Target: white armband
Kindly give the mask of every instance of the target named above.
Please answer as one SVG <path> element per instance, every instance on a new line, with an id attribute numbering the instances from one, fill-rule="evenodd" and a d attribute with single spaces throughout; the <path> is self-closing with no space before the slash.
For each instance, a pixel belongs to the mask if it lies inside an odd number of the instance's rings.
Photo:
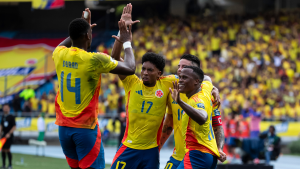
<path id="1" fill-rule="evenodd" d="M 120 36 L 120 30 L 117 35 L 119 38 Z"/>
<path id="2" fill-rule="evenodd" d="M 124 51 L 126 48 L 132 48 L 131 43 L 132 42 L 128 41 L 124 43 L 123 44 Z"/>

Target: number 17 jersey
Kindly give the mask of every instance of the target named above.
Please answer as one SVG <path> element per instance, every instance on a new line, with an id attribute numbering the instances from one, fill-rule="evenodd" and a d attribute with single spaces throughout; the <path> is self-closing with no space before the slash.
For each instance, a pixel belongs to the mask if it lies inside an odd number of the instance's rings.
<path id="1" fill-rule="evenodd" d="M 166 110 L 167 100 L 168 100 L 169 88 L 173 88 L 172 81 L 178 80 L 177 76 L 173 75 L 161 77 L 156 83 L 155 87 L 148 87 L 144 85 L 142 80 L 140 80 L 136 75 L 128 76 L 122 81 L 124 85 L 126 100 L 126 109 L 127 121 L 125 133 L 123 138 L 122 143 L 126 146 L 133 149 L 144 150 L 152 148 L 157 147 L 159 143 L 162 129 L 163 121 Z"/>
<path id="2" fill-rule="evenodd" d="M 101 73 L 107 73 L 114 69 L 117 66 L 118 62 L 112 59 L 110 56 L 103 53 L 91 53 L 75 47 L 68 48 L 63 46 L 58 46 L 54 51 L 52 57 L 54 61 L 59 84 L 59 89 L 55 100 L 56 114 L 56 120 L 55 124 L 62 126 L 81 128 L 94 129 L 98 121 L 97 117 L 98 113 L 98 100 L 101 83 Z"/>

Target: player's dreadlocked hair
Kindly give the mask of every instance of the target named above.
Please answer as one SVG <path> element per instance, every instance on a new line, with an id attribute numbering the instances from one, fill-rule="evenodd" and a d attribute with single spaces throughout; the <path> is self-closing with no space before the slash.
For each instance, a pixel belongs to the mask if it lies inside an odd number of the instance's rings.
<path id="1" fill-rule="evenodd" d="M 183 59 L 185 59 L 191 61 L 194 66 L 198 66 L 200 69 L 200 61 L 196 56 L 189 54 L 183 54 L 185 55 L 181 56 L 180 60 Z"/>
<path id="2" fill-rule="evenodd" d="M 194 72 L 198 77 L 200 81 L 201 84 L 204 78 L 204 73 L 199 67 L 193 66 L 186 66 L 183 68 L 189 68 L 193 70 L 193 74 Z"/>
<path id="3" fill-rule="evenodd" d="M 69 25 L 69 35 L 72 40 L 76 40 L 82 36 L 83 35 L 87 33 L 90 27 L 89 23 L 85 20 L 81 18 L 77 18 L 72 21 L 71 22 Z"/>
<path id="4" fill-rule="evenodd" d="M 165 59 L 161 55 L 150 52 L 147 52 L 147 53 L 143 55 L 142 60 L 142 65 L 145 62 L 149 61 L 150 62 L 155 65 L 157 69 L 159 69 L 162 73 L 163 75 L 163 71 L 165 66 Z"/>

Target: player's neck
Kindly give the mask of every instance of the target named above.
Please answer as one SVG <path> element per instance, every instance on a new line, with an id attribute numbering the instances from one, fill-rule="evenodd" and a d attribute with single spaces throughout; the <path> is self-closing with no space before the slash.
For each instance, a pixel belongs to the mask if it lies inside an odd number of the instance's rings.
<path id="1" fill-rule="evenodd" d="M 186 93 L 186 96 L 189 98 L 193 96 L 193 95 L 197 93 L 202 89 L 198 88 L 195 88 L 195 89 L 191 91 Z"/>
<path id="2" fill-rule="evenodd" d="M 81 41 L 73 41 L 72 43 L 72 47 L 74 47 L 85 50 L 86 52 L 88 47 L 87 44 Z"/>

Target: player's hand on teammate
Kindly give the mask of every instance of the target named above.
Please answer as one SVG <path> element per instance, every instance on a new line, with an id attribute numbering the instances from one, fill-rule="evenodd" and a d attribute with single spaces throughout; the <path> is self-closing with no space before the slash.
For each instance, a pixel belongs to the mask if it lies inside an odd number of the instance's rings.
<path id="1" fill-rule="evenodd" d="M 217 107 L 218 109 L 221 103 L 220 95 L 219 94 L 219 90 L 215 87 L 213 87 L 211 94 L 213 95 L 215 99 L 214 100 L 213 105 L 216 105 Z"/>
<path id="2" fill-rule="evenodd" d="M 90 25 L 91 28 L 95 27 L 97 24 L 91 24 L 91 13 L 89 9 L 90 8 L 86 8 L 85 11 L 84 10 L 82 13 L 82 17 L 81 18 L 86 20 Z M 88 17 L 86 18 L 85 19 L 84 14 L 86 10 L 87 13 L 88 11 Z"/>
<path id="3" fill-rule="evenodd" d="M 132 21 L 132 14 L 131 16 L 132 10 L 132 6 L 130 2 L 129 4 L 126 4 L 128 5 L 124 7 L 122 15 L 121 14 L 121 19 L 125 21 L 126 26 L 132 25 L 141 21 L 138 20 L 134 21 Z"/>
<path id="4" fill-rule="evenodd" d="M 219 161 L 223 163 L 225 160 L 226 162 L 226 154 L 221 150 L 223 149 L 219 149 L 220 158 L 219 156 L 218 160 L 219 158 Z"/>
<path id="5" fill-rule="evenodd" d="M 118 23 L 120 32 L 120 37 L 113 35 L 112 37 L 119 41 L 119 42 L 123 43 L 129 41 L 131 42 L 132 40 L 132 31 L 131 33 L 132 26 L 130 23 L 128 31 L 124 20 L 121 19 Z"/>
<path id="6" fill-rule="evenodd" d="M 177 81 L 171 83 L 173 83 L 173 92 L 171 88 L 169 88 L 171 95 L 174 101 L 176 101 L 178 104 L 180 100 L 179 87 L 179 85 Z"/>

